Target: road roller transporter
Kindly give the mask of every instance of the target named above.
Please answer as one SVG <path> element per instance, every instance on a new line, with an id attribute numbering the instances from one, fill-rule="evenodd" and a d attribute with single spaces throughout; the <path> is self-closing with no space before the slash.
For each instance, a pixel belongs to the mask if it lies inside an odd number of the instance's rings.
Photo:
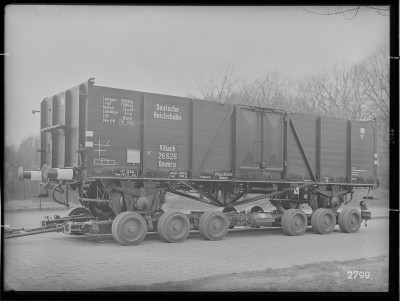
<path id="1" fill-rule="evenodd" d="M 197 230 L 208 240 L 218 240 L 224 238 L 231 227 L 281 227 L 287 235 L 301 235 L 309 224 L 318 234 L 329 234 L 337 224 L 343 232 L 357 232 L 363 220 L 372 219 L 365 203 L 371 190 L 380 185 L 376 175 L 377 160 L 374 123 L 370 121 L 353 120 L 293 113 L 267 108 L 218 103 L 173 96 L 104 87 L 94 85 L 94 78 L 82 84 L 41 101 L 41 147 L 37 150 L 41 155 L 41 169 L 34 171 L 19 170 L 20 180 L 39 180 L 43 191 L 41 196 L 50 196 L 58 203 L 69 206 L 68 202 L 60 200 L 65 192 L 74 191 L 83 207 L 71 209 L 67 217 L 43 221 L 43 226 L 63 225 L 63 231 L 70 234 L 95 233 L 112 233 L 115 240 L 124 245 L 134 245 L 141 242 L 148 231 L 157 231 L 162 238 L 169 242 L 183 242 L 191 230 Z M 167 192 L 218 207 L 213 211 L 163 211 Z M 361 188 L 368 190 L 367 195 L 360 202 L 360 210 L 347 208 L 355 190 Z M 267 213 L 255 202 L 268 198 L 275 209 Z M 300 209 L 304 203 L 312 207 L 312 214 L 306 214 Z M 248 203 L 252 205 L 239 213 L 235 207 Z"/>

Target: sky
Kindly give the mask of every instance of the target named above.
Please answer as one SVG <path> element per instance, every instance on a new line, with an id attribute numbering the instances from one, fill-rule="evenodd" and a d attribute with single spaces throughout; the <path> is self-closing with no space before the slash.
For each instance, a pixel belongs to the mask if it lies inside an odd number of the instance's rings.
<path id="1" fill-rule="evenodd" d="M 290 77 L 300 77 L 327 70 L 338 63 L 354 64 L 365 58 L 381 45 L 389 43 L 389 18 L 363 7 L 352 21 L 341 15 L 323 16 L 309 13 L 300 6 L 242 6 L 238 7 L 138 6 L 7 5 L 5 14 L 5 144 L 18 144 L 24 138 L 40 130 L 40 114 L 32 114 L 32 110 L 40 110 L 40 102 L 43 98 L 51 96 L 84 82 L 94 77 L 96 85 L 179 96 L 200 95 L 193 76 L 204 74 L 214 66 L 228 62 L 234 65 L 241 76 L 254 78 L 274 69 Z M 310 11 L 323 12 L 326 7 L 306 7 Z"/>

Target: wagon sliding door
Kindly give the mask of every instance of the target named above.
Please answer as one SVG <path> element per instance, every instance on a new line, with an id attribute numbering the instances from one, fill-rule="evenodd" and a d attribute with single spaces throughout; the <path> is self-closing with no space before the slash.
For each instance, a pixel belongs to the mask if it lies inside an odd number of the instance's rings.
<path id="1" fill-rule="evenodd" d="M 241 178 L 247 173 L 253 173 L 252 177 L 254 178 L 254 171 L 259 171 L 259 179 L 282 179 L 283 163 L 284 120 L 283 113 L 275 112 L 271 112 L 243 107 L 238 107 L 236 117 L 236 147 L 238 172 Z"/>
<path id="2" fill-rule="evenodd" d="M 261 152 L 261 117 L 260 112 L 251 109 L 238 107 L 236 117 L 236 143 L 237 165 L 240 173 L 244 171 L 252 171 L 260 169 Z"/>
<path id="3" fill-rule="evenodd" d="M 263 135 L 262 154 L 262 168 L 264 175 L 268 175 L 272 179 L 282 179 L 283 163 L 284 159 L 283 158 L 284 129 L 284 117 L 283 113 L 275 112 L 264 112 L 262 122 Z"/>

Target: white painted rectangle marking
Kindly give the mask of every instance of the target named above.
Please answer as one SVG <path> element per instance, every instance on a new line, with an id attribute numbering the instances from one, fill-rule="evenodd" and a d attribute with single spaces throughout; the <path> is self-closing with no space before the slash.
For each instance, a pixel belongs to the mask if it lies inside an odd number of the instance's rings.
<path id="1" fill-rule="evenodd" d="M 86 131 L 86 137 L 93 137 L 93 131 Z"/>
<path id="2" fill-rule="evenodd" d="M 100 159 L 94 159 L 94 164 L 97 165 L 116 165 L 116 164 L 115 160 L 103 158 L 98 158 Z"/>
<path id="3" fill-rule="evenodd" d="M 131 164 L 140 163 L 140 150 L 132 149 L 127 149 L 127 163 L 133 163 Z"/>
<path id="4" fill-rule="evenodd" d="M 86 141 L 86 147 L 93 147 L 93 141 Z"/>

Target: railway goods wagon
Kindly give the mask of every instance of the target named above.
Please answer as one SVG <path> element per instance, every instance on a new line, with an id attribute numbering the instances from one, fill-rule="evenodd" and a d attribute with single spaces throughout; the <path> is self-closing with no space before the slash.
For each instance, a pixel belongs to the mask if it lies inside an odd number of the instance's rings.
<path id="1" fill-rule="evenodd" d="M 141 243 L 148 231 L 157 231 L 167 242 L 182 242 L 191 230 L 198 230 L 206 239 L 215 240 L 222 239 L 232 227 L 281 226 L 287 235 L 301 235 L 310 224 L 316 233 L 329 234 L 337 224 L 343 232 L 357 232 L 362 222 L 371 218 L 363 200 L 360 204 L 361 210 L 346 208 L 356 188 L 375 188 L 379 184 L 376 175 L 375 132 L 373 123 L 368 121 L 349 120 L 305 114 L 296 114 L 268 108 L 218 103 L 201 100 L 98 86 L 91 80 L 41 101 L 41 169 L 36 171 L 19 170 L 19 179 L 41 179 L 42 188 L 50 192 L 55 201 L 69 206 L 58 197 L 68 190 L 77 191 L 82 207 L 70 210 L 69 216 L 85 215 L 87 220 L 69 221 L 64 224 L 64 233 L 111 233 L 119 243 L 128 245 Z M 216 206 L 214 211 L 163 212 L 167 192 Z M 255 203 L 239 213 L 235 206 L 256 202 L 262 199 L 269 199 L 275 209 L 267 213 Z M 303 203 L 311 206 L 313 214 L 306 214 L 301 210 Z"/>

